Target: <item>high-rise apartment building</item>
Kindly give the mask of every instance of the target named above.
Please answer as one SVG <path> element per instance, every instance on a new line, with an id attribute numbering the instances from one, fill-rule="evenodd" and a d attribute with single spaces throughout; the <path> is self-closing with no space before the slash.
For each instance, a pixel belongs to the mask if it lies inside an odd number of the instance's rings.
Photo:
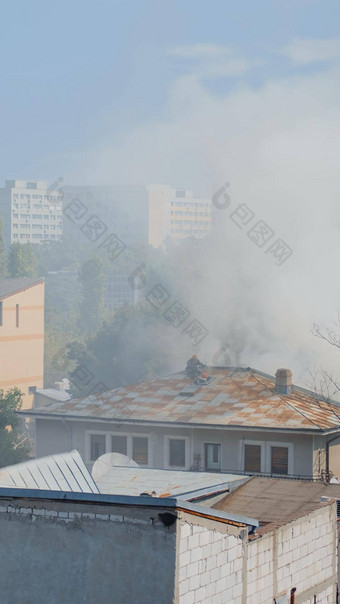
<path id="1" fill-rule="evenodd" d="M 210 232 L 212 220 L 211 200 L 206 198 L 196 198 L 192 191 L 175 189 L 167 185 L 156 185 L 154 184 L 147 187 L 149 195 L 149 243 L 154 247 L 159 247 L 168 238 L 175 240 L 180 240 L 187 237 L 200 238 L 205 236 Z"/>
<path id="2" fill-rule="evenodd" d="M 26 243 L 41 243 L 45 241 L 56 241 L 62 239 L 63 226 L 63 196 L 58 190 L 52 191 L 47 188 L 46 182 L 42 181 L 10 180 L 5 181 L 5 187 L 0 189 L 0 213 L 3 219 L 5 240 L 7 245 L 15 242 Z"/>

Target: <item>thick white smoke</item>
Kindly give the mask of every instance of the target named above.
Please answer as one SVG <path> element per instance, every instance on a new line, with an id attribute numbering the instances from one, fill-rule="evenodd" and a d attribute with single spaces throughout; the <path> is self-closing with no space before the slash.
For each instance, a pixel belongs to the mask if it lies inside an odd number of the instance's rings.
<path id="1" fill-rule="evenodd" d="M 195 189 L 195 194 L 212 196 L 225 182 L 229 181 L 230 208 L 220 211 L 223 230 L 205 251 L 199 278 L 187 280 L 184 296 L 192 312 L 209 328 L 210 336 L 202 343 L 201 356 L 211 362 L 222 342 L 229 345 L 232 362 L 255 366 L 272 374 L 278 366 L 291 367 L 296 380 L 303 378 L 308 368 L 318 365 L 334 370 L 338 365 L 339 353 L 311 335 L 312 322 L 330 324 L 340 308 L 338 274 L 340 212 L 339 208 L 340 106 L 340 81 L 338 76 L 339 42 L 334 40 L 331 46 L 301 39 L 282 51 L 287 57 L 287 70 L 251 85 L 244 80 L 224 92 L 213 93 L 208 85 L 210 69 L 219 56 L 219 74 L 229 75 L 227 60 L 218 49 L 204 53 L 204 46 L 192 51 L 190 56 L 204 57 L 204 69 L 196 69 L 173 83 L 163 121 L 140 125 L 112 147 L 102 147 L 99 140 L 95 148 L 80 152 L 69 158 L 59 158 L 61 167 L 65 166 L 65 179 L 84 182 L 84 173 L 88 183 L 136 183 L 164 182 L 179 187 Z M 247 204 L 258 220 L 262 220 L 293 249 L 293 255 L 280 267 L 272 257 L 250 240 L 246 228 L 239 229 L 228 216 L 241 203 Z M 232 57 L 231 74 L 252 70 L 254 63 L 238 62 Z M 185 49 L 177 49 L 172 55 L 185 56 Z M 70 165 L 77 166 L 72 171 L 66 168 Z M 312 67 L 301 71 L 301 65 Z"/>

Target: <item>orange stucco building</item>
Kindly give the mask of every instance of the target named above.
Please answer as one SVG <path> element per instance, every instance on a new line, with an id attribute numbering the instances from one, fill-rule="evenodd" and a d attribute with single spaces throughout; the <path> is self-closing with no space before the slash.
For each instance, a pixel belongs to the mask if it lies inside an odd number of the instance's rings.
<path id="1" fill-rule="evenodd" d="M 34 392 L 36 388 L 43 388 L 44 348 L 44 281 L 25 277 L 24 278 L 6 279 L 0 281 L 0 388 L 6 391 L 11 387 L 16 386 L 24 393 L 23 409 L 31 408 L 33 404 Z"/>

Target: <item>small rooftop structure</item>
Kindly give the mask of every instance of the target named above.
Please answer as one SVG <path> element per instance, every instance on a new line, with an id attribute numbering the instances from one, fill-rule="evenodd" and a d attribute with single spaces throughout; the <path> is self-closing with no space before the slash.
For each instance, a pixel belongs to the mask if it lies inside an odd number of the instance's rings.
<path id="1" fill-rule="evenodd" d="M 53 455 L 1 468 L 0 469 L 0 488 L 5 487 L 10 487 L 22 489 L 48 490 L 55 491 L 82 493 L 100 493 L 95 483 L 87 469 L 78 451 L 74 450 L 68 453 Z"/>
<path id="2" fill-rule="evenodd" d="M 38 399 L 42 396 L 45 403 L 46 399 L 50 399 L 54 401 L 58 401 L 63 402 L 70 400 L 71 396 L 66 390 L 64 390 L 56 388 L 47 388 L 41 389 L 37 388 L 36 391 L 36 395 L 40 395 L 40 397 L 36 397 L 36 401 Z"/>

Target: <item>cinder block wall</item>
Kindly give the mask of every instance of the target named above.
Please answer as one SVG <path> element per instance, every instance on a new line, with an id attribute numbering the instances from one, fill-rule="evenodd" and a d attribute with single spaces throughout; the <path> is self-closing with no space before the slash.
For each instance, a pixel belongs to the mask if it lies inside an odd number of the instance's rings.
<path id="1" fill-rule="evenodd" d="M 243 560 L 243 542 L 239 535 L 241 531 L 218 522 L 201 521 L 201 525 L 193 524 L 188 517 L 186 522 L 184 518 L 179 529 L 178 551 L 178 600 L 180 604 L 209 603 L 214 604 L 242 602 Z M 233 534 L 227 534 L 228 528 Z"/>
<path id="2" fill-rule="evenodd" d="M 227 535 L 225 525 L 217 523 L 197 526 L 182 519 L 178 540 L 178 604 L 272 604 L 274 598 L 284 594 L 290 595 L 290 590 L 296 586 L 295 604 L 314 604 L 314 595 L 318 604 L 336 604 L 337 568 L 337 541 L 336 508 L 333 504 L 327 504 L 303 517 L 249 540 L 242 538 L 242 532 Z"/>
<path id="3" fill-rule="evenodd" d="M 301 518 L 291 522 L 260 538 L 249 542 L 248 547 L 247 580 L 247 604 L 261 604 L 265 602 L 272 602 L 271 598 L 285 593 L 289 594 L 292 588 L 296 587 L 295 604 L 313 604 L 316 595 L 318 604 L 335 604 L 336 600 L 337 568 L 337 536 L 335 504 L 331 504 L 314 511 Z"/>

